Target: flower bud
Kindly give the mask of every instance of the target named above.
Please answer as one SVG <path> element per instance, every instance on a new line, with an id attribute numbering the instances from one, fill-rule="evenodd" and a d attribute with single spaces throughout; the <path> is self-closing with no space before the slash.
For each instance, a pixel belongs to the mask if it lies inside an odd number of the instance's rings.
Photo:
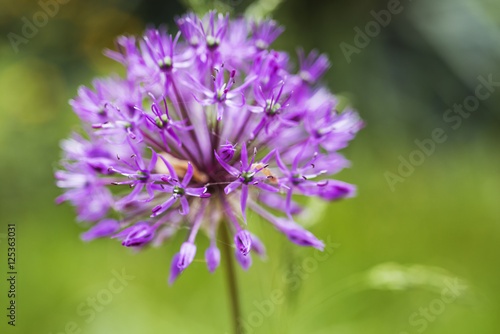
<path id="1" fill-rule="evenodd" d="M 303 246 L 310 246 L 318 249 L 323 251 L 324 247 L 324 243 L 316 238 L 312 233 L 306 230 L 296 223 L 285 219 L 280 219 L 276 221 L 277 225 L 276 226 L 287 236 L 289 240 L 298 245 Z"/>
<path id="2" fill-rule="evenodd" d="M 304 229 L 293 228 L 283 232 L 288 236 L 289 240 L 296 244 L 303 246 L 311 246 L 320 250 L 323 251 L 324 247 L 324 243 L 316 238 L 312 233 Z"/>
<path id="3" fill-rule="evenodd" d="M 179 256 L 180 258 L 179 253 L 177 253 L 173 256 L 170 268 L 170 274 L 168 282 L 170 286 L 171 285 L 174 283 L 178 276 L 178 275 L 183 271 L 178 268 Z"/>
<path id="4" fill-rule="evenodd" d="M 213 273 L 220 263 L 221 253 L 220 255 L 220 250 L 214 245 L 212 245 L 206 250 L 205 255 L 207 266 L 210 272 Z"/>
<path id="5" fill-rule="evenodd" d="M 226 162 L 230 162 L 233 157 L 236 150 L 235 149 L 234 145 L 230 144 L 229 141 L 226 141 L 226 144 L 220 146 L 222 147 L 219 150 L 219 155 L 222 160 Z"/>
<path id="6" fill-rule="evenodd" d="M 252 263 L 252 259 L 250 254 L 243 255 L 240 251 L 236 250 L 235 253 L 236 260 L 237 260 L 240 265 L 245 271 L 248 270 Z"/>
<path id="7" fill-rule="evenodd" d="M 356 191 L 356 186 L 341 181 L 335 180 L 322 180 L 324 181 L 319 181 L 315 187 L 302 188 L 303 194 L 309 196 L 318 196 L 326 200 L 336 200 L 344 198 L 349 198 L 354 196 Z"/>
<path id="8" fill-rule="evenodd" d="M 123 240 L 121 245 L 128 247 L 135 247 L 142 246 L 148 243 L 154 237 L 154 233 L 155 229 L 150 226 L 149 223 L 143 221 L 137 223 L 134 225 L 125 229 L 119 233 L 111 237 L 116 238 Z"/>
<path id="9" fill-rule="evenodd" d="M 188 267 L 192 262 L 195 256 L 196 252 L 196 246 L 191 242 L 184 242 L 181 246 L 179 255 L 179 259 L 177 265 L 178 267 L 181 271 Z"/>
<path id="10" fill-rule="evenodd" d="M 249 253 L 251 248 L 252 242 L 251 236 L 249 232 L 245 230 L 241 230 L 234 236 L 234 240 L 237 250 L 242 253 L 240 254 L 246 255 Z"/>

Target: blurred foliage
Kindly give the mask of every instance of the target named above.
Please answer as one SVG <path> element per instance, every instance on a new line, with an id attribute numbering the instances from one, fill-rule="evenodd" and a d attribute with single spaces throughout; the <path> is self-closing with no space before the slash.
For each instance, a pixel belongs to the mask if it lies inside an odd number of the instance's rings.
<path id="1" fill-rule="evenodd" d="M 172 289 L 166 283 L 170 259 L 181 243 L 182 235 L 161 247 L 133 254 L 112 240 L 99 240 L 86 245 L 77 238 L 83 229 L 74 222 L 74 213 L 68 205 L 55 206 L 53 200 L 58 194 L 52 175 L 60 154 L 59 141 L 79 124 L 67 103 L 81 84 L 89 84 L 93 78 L 124 70 L 101 54 L 104 48 L 112 48 L 114 38 L 120 34 L 140 34 L 147 24 L 173 26 L 173 19 L 191 5 L 197 13 L 212 8 L 230 11 L 234 16 L 246 11 L 257 17 L 271 15 L 287 28 L 274 47 L 292 53 L 301 44 L 308 51 L 315 48 L 329 55 L 333 65 L 325 80 L 332 89 L 350 100 L 368 124 L 345 153 L 354 165 L 338 177 L 358 185 L 359 197 L 330 205 L 311 201 L 310 215 L 302 217 L 316 235 L 335 244 L 332 252 L 319 255 L 312 250 L 295 246 L 255 216 L 248 222 L 268 247 L 269 258 L 265 263 L 255 259 L 250 272 L 239 271 L 245 321 L 251 322 L 275 290 L 284 294 L 284 302 L 275 305 L 249 333 L 417 333 L 420 327 L 410 324 L 410 316 L 439 297 L 444 279 L 462 278 L 468 285 L 467 294 L 449 305 L 427 325 L 425 333 L 498 333 L 500 308 L 499 272 L 500 230 L 500 158 L 498 154 L 500 92 L 494 92 L 455 132 L 442 120 L 445 111 L 474 93 L 480 75 L 500 80 L 499 45 L 500 2 L 491 0 L 402 1 L 403 10 L 348 63 L 339 46 L 342 42 L 353 44 L 356 27 L 364 28 L 373 18 L 370 12 L 386 9 L 389 1 L 308 1 L 192 0 L 155 2 L 115 0 L 68 1 L 16 54 L 6 36 L 11 32 L 21 34 L 24 17 L 30 20 L 42 7 L 35 1 L 0 0 L 0 28 L 3 37 L 0 43 L 0 247 L 4 255 L 6 223 L 18 224 L 18 326 L 12 331 L 2 319 L 1 330 L 23 333 L 63 333 L 68 322 L 75 321 L 83 333 L 223 333 L 229 331 L 225 281 L 221 270 L 210 276 L 200 256 Z M 445 128 L 449 140 L 436 146 L 436 151 L 392 192 L 384 176 L 385 171 L 397 172 L 400 155 L 407 158 L 416 147 L 413 140 L 429 138 L 434 128 Z M 108 286 L 115 269 L 136 277 L 88 322 L 76 309 Z M 5 283 L 2 279 L 0 302 L 5 307 Z M 208 241 L 201 239 L 200 251 Z"/>

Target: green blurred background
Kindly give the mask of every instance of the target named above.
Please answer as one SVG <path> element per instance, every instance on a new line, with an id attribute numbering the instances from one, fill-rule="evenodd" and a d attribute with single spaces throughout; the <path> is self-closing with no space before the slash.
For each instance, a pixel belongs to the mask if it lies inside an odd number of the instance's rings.
<path id="1" fill-rule="evenodd" d="M 102 55 L 102 49 L 113 46 L 113 39 L 121 33 L 140 34 L 148 24 L 173 26 L 173 18 L 191 8 L 200 13 L 211 7 L 237 15 L 246 11 L 256 15 L 271 15 L 287 28 L 273 47 L 289 51 L 295 60 L 295 48 L 301 44 L 307 51 L 315 48 L 328 54 L 333 64 L 325 79 L 331 89 L 357 108 L 368 125 L 344 152 L 354 165 L 338 177 L 358 185 L 358 197 L 330 205 L 310 202 L 314 214 L 302 219 L 319 238 L 333 242 L 332 252 L 320 255 L 311 249 L 296 247 L 255 216 L 248 225 L 267 245 L 269 258 L 265 263 L 255 258 L 250 272 L 238 271 L 247 333 L 403 333 L 500 333 L 500 211 L 500 158 L 499 154 L 500 91 L 495 91 L 455 129 L 444 118 L 447 110 L 475 93 L 479 76 L 500 82 L 500 3 L 495 0 L 402 0 L 400 13 L 391 16 L 391 22 L 347 60 L 341 48 L 342 42 L 355 46 L 355 27 L 362 29 L 374 18 L 370 12 L 386 9 L 390 1 L 361 0 L 355 1 L 237 0 L 209 1 L 197 0 L 150 2 L 137 0 L 69 1 L 25 44 L 20 44 L 16 54 L 7 37 L 10 31 L 20 35 L 24 16 L 30 20 L 42 9 L 37 2 L 25 0 L 0 0 L 0 240 L 2 277 L 7 272 L 6 237 L 8 222 L 17 224 L 18 260 L 17 327 L 6 326 L 7 289 L 5 277 L 0 282 L 1 333 L 229 333 L 231 329 L 223 270 L 210 276 L 200 255 L 172 288 L 166 284 L 170 259 L 182 242 L 182 235 L 163 246 L 134 254 L 114 240 L 97 240 L 87 245 L 77 237 L 83 230 L 69 205 L 56 206 L 53 199 L 61 193 L 54 185 L 53 173 L 60 155 L 59 141 L 79 125 L 67 102 L 82 83 L 88 85 L 93 78 L 124 70 Z M 397 174 L 401 159 L 417 158 L 415 140 L 430 138 L 435 128 L 442 128 L 448 138 L 411 173 L 390 187 L 386 172 Z M 110 293 L 108 285 L 121 270 L 134 277 L 118 293 Z M 458 279 L 461 296 L 450 302 L 443 302 L 442 291 Z M 94 314 L 86 304 L 94 298 L 101 299 Z M 199 249 L 205 249 L 207 241 L 201 238 Z"/>

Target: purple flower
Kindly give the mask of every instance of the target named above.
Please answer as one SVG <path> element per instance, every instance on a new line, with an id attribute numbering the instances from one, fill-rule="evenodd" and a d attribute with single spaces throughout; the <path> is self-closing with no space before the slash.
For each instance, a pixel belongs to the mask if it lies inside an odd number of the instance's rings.
<path id="1" fill-rule="evenodd" d="M 122 166 L 110 166 L 108 170 L 125 176 L 130 180 L 126 181 L 113 182 L 114 185 L 121 185 L 125 184 L 131 186 L 129 187 L 134 189 L 126 196 L 115 203 L 119 206 L 121 206 L 126 203 L 136 200 L 141 191 L 145 188 L 149 197 L 141 201 L 147 202 L 151 201 L 154 197 L 153 185 L 155 181 L 161 181 L 169 176 L 156 175 L 152 172 L 156 166 L 157 160 L 157 154 L 152 148 L 148 148 L 152 151 L 152 156 L 147 167 L 141 155 L 135 154 L 133 156 L 135 166 L 123 160 L 118 157 L 119 162 L 121 159 Z"/>
<path id="2" fill-rule="evenodd" d="M 162 180 L 168 184 L 156 187 L 156 190 L 163 192 L 167 192 L 172 194 L 170 198 L 162 204 L 155 206 L 152 210 L 153 214 L 150 217 L 154 217 L 164 212 L 179 200 L 181 204 L 179 211 L 181 215 L 187 215 L 189 212 L 189 203 L 187 196 L 203 197 L 204 198 L 210 197 L 206 187 L 199 187 L 197 188 L 187 187 L 193 175 L 193 169 L 192 164 L 188 163 L 187 171 L 181 183 L 172 165 L 162 156 L 160 156 L 170 172 L 170 176 L 163 177 Z"/>
<path id="3" fill-rule="evenodd" d="M 291 200 L 294 189 L 299 190 L 303 195 L 310 196 L 318 196 L 326 200 L 334 200 L 342 198 L 353 197 L 355 190 L 355 186 L 336 180 L 332 180 L 310 181 L 315 178 L 326 172 L 325 170 L 318 170 L 315 165 L 316 161 L 321 156 L 316 152 L 311 159 L 306 162 L 303 167 L 298 167 L 299 161 L 301 161 L 303 150 L 295 158 L 290 169 L 286 165 L 281 158 L 279 153 L 276 154 L 276 162 L 284 176 L 280 178 L 280 185 L 287 189 L 286 211 L 290 219 L 292 219 L 292 204 Z"/>
<path id="4" fill-rule="evenodd" d="M 296 126 L 297 122 L 286 118 L 282 115 L 286 107 L 288 107 L 288 102 L 291 98 L 291 95 L 283 101 L 280 100 L 285 85 L 283 81 L 280 81 L 277 86 L 273 87 L 267 97 L 264 93 L 260 85 L 255 97 L 257 106 L 249 106 L 250 111 L 263 114 L 260 121 L 251 134 L 249 138 L 254 139 L 265 126 L 266 130 L 266 133 L 269 133 L 269 129 L 271 125 L 278 126 L 284 125 L 291 126 Z M 279 85 L 279 90 L 275 96 L 275 90 Z"/>
<path id="5" fill-rule="evenodd" d="M 65 192 L 56 199 L 57 204 L 66 201 L 75 206 L 79 221 L 89 221 L 92 227 L 81 236 L 84 241 L 109 236 L 120 239 L 123 246 L 138 248 L 161 245 L 176 234 L 186 232 L 185 241 L 172 259 L 169 280 L 170 285 L 194 262 L 199 231 L 208 234 L 210 244 L 204 255 L 210 273 L 220 265 L 221 254 L 216 245 L 221 224 L 230 231 L 237 261 L 246 271 L 252 264 L 251 252 L 266 258 L 265 246 L 252 232 L 253 224 L 247 220 L 247 211 L 255 212 L 295 244 L 322 249 L 325 244 L 293 220 L 302 210 L 300 197 L 316 197 L 320 200 L 332 201 L 354 196 L 355 186 L 334 179 L 334 175 L 350 163 L 339 153 L 364 125 L 356 112 L 348 108 L 339 111 L 337 98 L 319 81 L 330 65 L 326 56 L 314 51 L 307 56 L 299 49 L 299 69 L 294 73 L 288 53 L 274 50 L 271 45 L 284 29 L 271 19 L 255 22 L 243 17 L 233 20 L 226 15 L 212 11 L 201 18 L 190 12 L 176 20 L 179 32 L 148 28 L 142 37 L 118 37 L 116 51 L 106 50 L 104 54 L 124 65 L 126 74 L 123 79 L 116 76 L 94 80 L 91 88 L 81 87 L 70 104 L 82 123 L 81 133 L 61 142 L 63 153 L 59 169 L 55 172 L 56 184 Z"/>
<path id="6" fill-rule="evenodd" d="M 220 148 L 218 153 L 221 159 L 225 162 L 230 162 L 233 158 L 234 155 L 236 151 L 235 146 L 230 143 L 226 139 L 226 144 L 222 145 L 220 145 Z"/>
<path id="7" fill-rule="evenodd" d="M 171 262 L 169 280 L 168 278 L 169 285 L 173 285 L 173 284 L 177 278 L 182 272 L 178 265 L 179 261 L 180 255 L 179 253 L 176 253 L 173 257 Z"/>
<path id="8" fill-rule="evenodd" d="M 269 47 L 274 41 L 284 30 L 284 28 L 279 26 L 274 20 L 264 20 L 259 23 L 252 22 L 252 38 L 254 41 L 256 47 L 261 50 L 269 48 Z"/>
<path id="9" fill-rule="evenodd" d="M 201 20 L 198 20 L 199 27 L 203 37 L 204 37 L 206 47 L 209 49 L 215 49 L 220 45 L 221 41 L 225 36 L 226 32 L 228 28 L 229 20 L 229 14 L 224 15 L 220 13 L 216 16 L 216 11 L 212 11 Z"/>
<path id="10" fill-rule="evenodd" d="M 187 54 L 173 52 L 176 51 L 176 45 L 180 36 L 180 31 L 173 39 L 172 35 L 168 35 L 164 29 L 159 30 L 153 29 L 148 29 L 145 33 L 144 40 L 140 42 L 144 57 L 144 63 L 150 68 L 154 68 L 155 64 L 158 68 L 158 70 L 166 73 L 171 74 L 175 72 L 179 69 L 185 68 L 189 66 L 190 59 Z"/>
<path id="11" fill-rule="evenodd" d="M 248 186 L 252 185 L 265 191 L 278 192 L 278 189 L 270 185 L 263 182 L 268 179 L 268 176 L 257 176 L 258 173 L 267 167 L 265 164 L 274 155 L 274 151 L 272 151 L 258 164 L 254 165 L 256 150 L 254 153 L 250 163 L 248 161 L 248 157 L 246 143 L 243 142 L 241 150 L 241 166 L 239 170 L 229 165 L 220 158 L 216 152 L 215 155 L 218 161 L 227 172 L 233 176 L 238 178 L 223 189 L 226 195 L 237 189 L 237 188 L 241 186 L 241 208 L 245 222 L 246 222 L 246 217 L 245 213 L 247 200 L 249 191 Z"/>
<path id="12" fill-rule="evenodd" d="M 205 66 L 212 62 L 218 62 L 220 59 L 220 54 L 218 50 L 227 32 L 229 23 L 229 15 L 218 14 L 214 11 L 211 11 L 201 19 L 192 13 L 190 13 L 176 20 L 178 26 L 187 43 L 193 48 L 197 65 L 206 70 Z"/>
<path id="13" fill-rule="evenodd" d="M 279 230 L 287 236 L 289 240 L 298 245 L 303 246 L 308 246 L 323 250 L 325 244 L 320 240 L 319 240 L 310 232 L 306 230 L 298 224 L 288 219 L 280 217 L 276 217 L 255 203 L 252 208 L 256 212 L 271 223 Z"/>
<path id="14" fill-rule="evenodd" d="M 251 253 L 250 255 L 249 253 L 245 255 L 240 252 L 237 250 L 236 249 L 235 254 L 236 259 L 240 265 L 244 270 L 248 270 L 252 263 Z"/>
<path id="15" fill-rule="evenodd" d="M 289 213 L 292 215 L 300 214 L 304 209 L 297 203 L 290 199 L 290 201 L 287 201 L 287 198 L 280 195 L 281 194 L 263 192 L 259 196 L 259 201 L 265 204 L 270 208 L 280 211 Z"/>
<path id="16" fill-rule="evenodd" d="M 151 124 L 155 128 L 157 128 L 163 144 L 166 151 L 169 152 L 171 151 L 169 147 L 168 141 L 174 141 L 179 147 L 182 146 L 182 142 L 174 130 L 181 131 L 189 131 L 193 129 L 193 127 L 185 126 L 187 119 L 180 121 L 173 120 L 169 114 L 166 99 L 163 99 L 164 105 L 164 111 L 161 110 L 161 107 L 156 100 L 153 95 L 150 95 L 153 101 L 151 108 L 153 116 L 150 115 L 143 111 L 142 113 Z"/>
<path id="17" fill-rule="evenodd" d="M 322 251 L 324 248 L 324 243 L 316 238 L 312 233 L 306 230 L 299 225 L 290 221 L 286 221 L 286 224 L 284 221 L 276 226 L 288 237 L 290 241 L 301 246 L 308 246 L 316 248 Z"/>
<path id="18" fill-rule="evenodd" d="M 108 169 L 110 164 L 114 161 L 105 141 L 101 140 L 96 140 L 92 142 L 85 139 L 81 136 L 74 133 L 73 137 L 62 141 L 61 146 L 65 152 L 65 159 L 72 161 L 80 161 L 83 169 L 85 164 L 96 172 L 104 174 L 109 173 Z"/>
<path id="19" fill-rule="evenodd" d="M 301 79 L 310 84 L 314 83 L 327 71 L 330 66 L 330 63 L 326 55 L 323 54 L 319 55 L 316 50 L 311 51 L 311 52 L 306 58 L 305 55 L 304 50 L 300 48 L 298 51 L 299 61 L 299 75 Z"/>
<path id="20" fill-rule="evenodd" d="M 56 203 L 61 203 L 64 201 L 69 201 L 76 207 L 78 215 L 77 219 L 81 221 L 93 221 L 101 219 L 106 215 L 113 204 L 113 199 L 110 191 L 104 185 L 93 171 L 82 169 L 78 169 L 78 165 L 68 166 L 68 171 L 57 171 L 55 175 L 57 181 L 56 183 L 58 187 L 67 189 L 65 193 L 56 199 Z"/>
<path id="21" fill-rule="evenodd" d="M 355 195 L 356 188 L 355 186 L 341 181 L 335 180 L 324 180 L 316 182 L 306 182 L 302 183 L 300 188 L 302 193 L 307 196 L 318 196 L 325 200 L 329 200 L 329 201 L 352 197 Z"/>
<path id="22" fill-rule="evenodd" d="M 117 106 L 109 103 L 104 106 L 105 113 L 109 116 L 105 121 L 92 124 L 92 128 L 97 129 L 94 134 L 105 138 L 111 142 L 119 142 L 123 143 L 127 138 L 141 142 L 142 140 L 142 134 L 140 130 L 144 123 L 144 116 L 130 104 L 127 106 L 127 110 L 122 110 Z"/>
<path id="23" fill-rule="evenodd" d="M 205 253 L 205 257 L 207 265 L 208 268 L 211 273 L 213 273 L 220 263 L 220 260 L 221 256 L 220 251 L 215 245 L 211 245 L 206 251 Z"/>
<path id="24" fill-rule="evenodd" d="M 181 271 L 187 268 L 192 262 L 195 256 L 196 252 L 196 246 L 191 242 L 186 242 L 182 244 L 179 254 L 179 257 L 177 265 L 178 267 Z"/>
<path id="25" fill-rule="evenodd" d="M 309 106 L 311 112 L 307 114 L 304 124 L 306 129 L 310 136 L 312 144 L 316 145 L 316 152 L 320 147 L 330 152 L 334 152 L 347 146 L 349 141 L 353 139 L 357 132 L 365 125 L 354 111 L 348 109 L 340 113 L 334 109 L 336 101 L 332 100 L 327 96 L 318 96 L 320 101 L 324 99 L 323 103 Z M 321 94 L 324 92 L 319 92 L 316 94 Z"/>
<path id="26" fill-rule="evenodd" d="M 176 19 L 176 22 L 179 28 L 179 29 L 187 43 L 192 47 L 197 47 L 200 43 L 203 34 L 198 27 L 199 19 L 194 13 L 189 13 L 181 17 Z"/>
<path id="27" fill-rule="evenodd" d="M 279 52 L 272 50 L 259 52 L 255 55 L 252 64 L 251 73 L 257 75 L 257 83 L 254 85 L 255 89 L 261 89 L 266 92 L 272 89 L 282 81 L 290 76 L 290 74 L 287 69 L 289 65 L 289 55 L 283 52 Z M 254 95 L 258 93 L 254 91 Z"/>
<path id="28" fill-rule="evenodd" d="M 202 222 L 203 215 L 204 215 L 207 204 L 206 200 L 202 204 L 199 211 L 194 219 L 193 224 L 188 240 L 182 244 L 179 252 L 175 255 L 172 263 L 171 268 L 169 283 L 173 284 L 177 276 L 181 273 L 193 262 L 196 252 L 197 248 L 194 242 L 196 236 Z M 216 265 L 213 268 L 215 271 Z"/>
<path id="29" fill-rule="evenodd" d="M 136 247 L 145 245 L 153 239 L 155 230 L 159 226 L 156 224 L 151 226 L 149 222 L 141 221 L 132 226 L 127 228 L 123 230 L 117 234 L 113 235 L 112 238 L 117 238 L 122 241 L 122 245 L 128 247 Z"/>
<path id="30" fill-rule="evenodd" d="M 247 255 L 249 253 L 252 246 L 252 240 L 251 235 L 248 231 L 244 230 L 240 230 L 234 237 L 234 241 L 236 246 L 236 249 L 240 251 L 243 255 Z"/>
<path id="31" fill-rule="evenodd" d="M 119 230 L 120 226 L 117 220 L 111 219 L 103 219 L 86 232 L 81 234 L 81 239 L 85 241 L 90 241 L 94 239 L 99 238 L 110 236 Z"/>
<path id="32" fill-rule="evenodd" d="M 207 106 L 215 104 L 217 107 L 217 121 L 221 121 L 225 110 L 225 106 L 232 108 L 242 108 L 245 104 L 245 97 L 242 91 L 251 84 L 255 77 L 250 77 L 241 85 L 235 89 L 231 90 L 232 87 L 235 82 L 236 71 L 232 70 L 229 75 L 229 79 L 227 83 L 224 80 L 224 67 L 223 63 L 219 68 L 214 68 L 215 72 L 215 76 L 213 78 L 213 90 L 208 89 L 201 83 L 192 77 L 191 78 L 195 88 L 205 97 L 199 100 L 194 93 L 193 95 L 195 100 L 203 106 Z M 241 101 L 237 101 L 238 97 Z"/>

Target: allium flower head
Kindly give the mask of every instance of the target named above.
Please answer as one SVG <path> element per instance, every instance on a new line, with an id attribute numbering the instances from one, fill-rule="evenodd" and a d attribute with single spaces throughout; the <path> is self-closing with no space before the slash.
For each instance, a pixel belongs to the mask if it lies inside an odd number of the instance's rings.
<path id="1" fill-rule="evenodd" d="M 265 258 L 265 246 L 259 238 L 250 232 L 252 225 L 246 221 L 247 212 L 252 211 L 266 220 L 295 244 L 323 249 L 324 243 L 293 220 L 303 209 L 293 198 L 300 196 L 315 197 L 330 201 L 353 196 L 356 187 L 331 177 L 350 163 L 336 151 L 345 147 L 364 124 L 353 110 L 337 111 L 337 98 L 318 81 L 329 66 L 328 58 L 313 51 L 308 57 L 299 49 L 299 68 L 294 70 L 286 53 L 268 49 L 284 29 L 272 20 L 253 21 L 242 18 L 230 21 L 228 16 L 213 11 L 201 18 L 191 13 L 176 19 L 180 32 L 167 32 L 165 28 L 147 30 L 141 38 L 121 36 L 117 41 L 117 51 L 106 50 L 106 54 L 126 67 L 126 77 L 94 80 L 93 88 L 81 87 L 70 104 L 83 123 L 81 132 L 62 142 L 64 154 L 60 170 L 56 171 L 57 185 L 66 191 L 56 202 L 68 201 L 77 208 L 78 220 L 91 222 L 92 227 L 82 235 L 83 241 L 103 237 L 118 238 L 125 247 L 141 248 L 150 245 L 159 245 L 177 232 L 188 230 L 185 241 L 172 259 L 169 282 L 173 282 L 193 261 L 197 253 L 196 239 L 201 230 L 210 238 L 210 246 L 203 252 L 208 269 L 212 272 L 219 266 L 221 255 L 216 242 L 220 225 L 233 233 L 235 258 L 246 271 L 252 263 L 251 252 Z"/>

